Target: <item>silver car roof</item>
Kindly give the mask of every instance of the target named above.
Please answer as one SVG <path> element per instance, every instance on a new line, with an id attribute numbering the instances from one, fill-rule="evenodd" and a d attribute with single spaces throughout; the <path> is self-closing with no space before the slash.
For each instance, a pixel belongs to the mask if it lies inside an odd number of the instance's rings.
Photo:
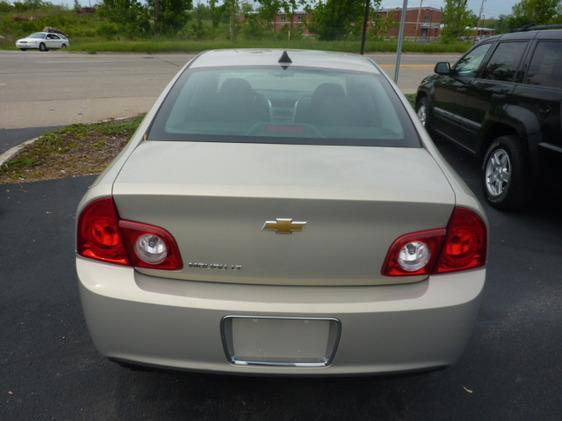
<path id="1" fill-rule="evenodd" d="M 256 49 L 226 49 L 222 50 L 211 50 L 203 53 L 196 58 L 191 64 L 191 68 L 217 67 L 238 66 L 263 66 L 280 65 L 279 60 L 284 51 L 286 50 L 292 62 L 291 65 L 296 66 L 322 68 L 368 72 L 378 74 L 380 73 L 370 60 L 365 57 L 356 54 L 331 52 L 310 50 Z"/>

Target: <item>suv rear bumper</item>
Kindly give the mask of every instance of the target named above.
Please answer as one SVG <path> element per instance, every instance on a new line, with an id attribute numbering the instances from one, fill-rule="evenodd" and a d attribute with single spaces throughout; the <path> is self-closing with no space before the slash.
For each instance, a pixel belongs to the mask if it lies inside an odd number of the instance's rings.
<path id="1" fill-rule="evenodd" d="M 485 277 L 484 269 L 455 274 L 434 276 L 424 282 L 391 286 L 353 287 L 313 287 L 238 285 L 170 280 L 143 275 L 130 268 L 96 262 L 77 257 L 77 269 L 84 314 L 95 345 L 103 355 L 113 359 L 168 368 L 241 374 L 326 375 L 384 373 L 426 369 L 451 365 L 459 358 L 470 336 L 478 308 Z M 229 363 L 225 354 L 220 329 L 222 319 L 227 315 L 302 317 L 327 317 L 339 320 L 342 328 L 340 341 L 333 362 L 325 367 L 240 366 Z"/>

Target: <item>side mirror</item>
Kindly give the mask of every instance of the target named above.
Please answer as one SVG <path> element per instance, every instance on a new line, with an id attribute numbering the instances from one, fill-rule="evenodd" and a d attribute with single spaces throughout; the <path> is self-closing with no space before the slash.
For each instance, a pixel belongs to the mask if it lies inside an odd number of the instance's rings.
<path id="1" fill-rule="evenodd" d="M 451 73 L 451 67 L 449 63 L 450 62 L 438 62 L 435 66 L 434 71 L 436 74 L 443 75 L 447 75 Z"/>

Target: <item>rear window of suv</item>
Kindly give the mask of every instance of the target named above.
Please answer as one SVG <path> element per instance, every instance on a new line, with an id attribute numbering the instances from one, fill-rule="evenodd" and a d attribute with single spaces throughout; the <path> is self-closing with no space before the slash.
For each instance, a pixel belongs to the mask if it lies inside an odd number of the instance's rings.
<path id="1" fill-rule="evenodd" d="M 526 82 L 529 84 L 562 88 L 562 41 L 540 41 L 537 45 L 528 72 Z"/>
<path id="2" fill-rule="evenodd" d="M 311 144 L 365 146 L 421 147 L 413 125 L 397 95 L 383 76 L 373 73 L 322 69 L 291 66 L 284 69 L 280 66 L 268 66 L 260 67 L 239 66 L 189 69 L 180 76 L 155 116 L 148 135 L 149 140 Z"/>

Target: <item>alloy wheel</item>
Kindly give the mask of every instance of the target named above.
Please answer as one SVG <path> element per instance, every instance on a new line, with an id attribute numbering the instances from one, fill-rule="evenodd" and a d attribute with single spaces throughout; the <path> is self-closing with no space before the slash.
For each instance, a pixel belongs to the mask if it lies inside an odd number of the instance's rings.
<path id="1" fill-rule="evenodd" d="M 423 104 L 420 104 L 418 108 L 417 113 L 418 118 L 423 126 L 426 127 L 427 119 L 427 109 L 426 105 L 422 103 Z"/>
<path id="2" fill-rule="evenodd" d="M 509 156 L 506 150 L 500 148 L 493 151 L 488 158 L 485 169 L 485 182 L 486 188 L 489 194 L 494 197 L 500 196 L 506 192 L 511 181 L 512 168 Z"/>

